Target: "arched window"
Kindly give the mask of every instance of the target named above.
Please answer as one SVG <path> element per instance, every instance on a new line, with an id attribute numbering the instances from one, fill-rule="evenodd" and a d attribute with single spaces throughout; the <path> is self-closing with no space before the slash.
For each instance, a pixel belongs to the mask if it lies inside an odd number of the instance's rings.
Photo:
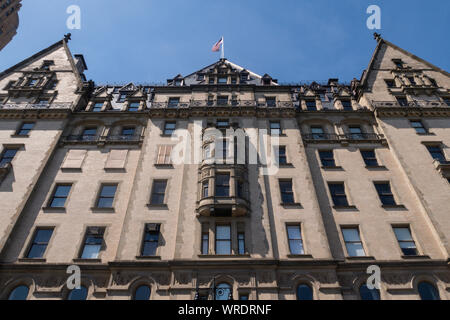
<path id="1" fill-rule="evenodd" d="M 68 300 L 86 300 L 88 291 L 86 287 L 82 286 L 81 285 L 80 289 L 74 289 L 70 292 L 68 296 Z"/>
<path id="2" fill-rule="evenodd" d="M 370 290 L 366 284 L 362 284 L 359 290 L 361 300 L 380 300 L 380 294 L 379 290 L 375 288 Z"/>
<path id="3" fill-rule="evenodd" d="M 28 287 L 24 285 L 20 285 L 13 289 L 10 294 L 8 300 L 27 300 L 29 289 Z"/>
<path id="4" fill-rule="evenodd" d="M 149 300 L 151 291 L 150 287 L 146 285 L 141 285 L 135 290 L 134 299 L 135 300 Z"/>
<path id="5" fill-rule="evenodd" d="M 313 293 L 312 288 L 308 285 L 304 284 L 300 284 L 297 288 L 297 300 L 313 300 Z"/>
<path id="6" fill-rule="evenodd" d="M 231 298 L 231 287 L 229 284 L 225 283 L 221 283 L 217 285 L 215 289 L 215 300 L 230 300 Z"/>
<path id="7" fill-rule="evenodd" d="M 431 284 L 427 282 L 420 282 L 418 285 L 418 289 L 421 300 L 440 300 L 440 298 L 438 290 Z"/>

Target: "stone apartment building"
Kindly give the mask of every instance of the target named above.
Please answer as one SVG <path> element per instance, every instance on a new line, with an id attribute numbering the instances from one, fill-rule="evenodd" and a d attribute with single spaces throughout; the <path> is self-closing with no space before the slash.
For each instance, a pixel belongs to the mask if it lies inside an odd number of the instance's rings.
<path id="1" fill-rule="evenodd" d="M 323 83 L 284 85 L 266 74 L 261 76 L 224 59 L 186 76 L 178 75 L 163 85 L 97 85 L 85 78 L 86 63 L 82 55 L 71 55 L 68 45 L 69 36 L 0 74 L 0 299 L 149 299 L 153 300 L 232 299 L 250 300 L 285 299 L 349 300 L 360 299 L 450 299 L 449 241 L 450 229 L 450 78 L 448 73 L 375 35 L 377 47 L 361 79 L 345 85 L 335 78 Z M 70 290 L 66 284 L 71 264 L 81 269 L 81 288 Z M 367 288 L 368 267 L 375 265 L 381 269 L 380 289 Z M 192 156 L 179 162 L 174 155 L 188 155 Z M 217 133 L 226 133 L 235 132 L 215 139 Z"/>
<path id="2" fill-rule="evenodd" d="M 0 0 L 0 50 L 2 50 L 12 39 L 16 35 L 19 24 L 19 18 L 18 13 L 21 7 L 21 0 Z"/>

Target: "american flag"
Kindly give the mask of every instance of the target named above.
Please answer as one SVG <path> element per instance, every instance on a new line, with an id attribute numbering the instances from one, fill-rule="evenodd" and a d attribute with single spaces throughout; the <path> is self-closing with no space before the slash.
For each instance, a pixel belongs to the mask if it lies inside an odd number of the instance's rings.
<path id="1" fill-rule="evenodd" d="M 221 44 L 222 46 L 223 41 L 223 37 L 212 47 L 212 51 L 215 52 L 219 51 L 220 49 Z"/>

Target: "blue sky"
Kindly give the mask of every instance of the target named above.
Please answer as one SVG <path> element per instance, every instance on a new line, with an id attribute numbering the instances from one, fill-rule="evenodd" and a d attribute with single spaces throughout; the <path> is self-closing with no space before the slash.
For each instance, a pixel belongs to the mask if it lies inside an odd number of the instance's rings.
<path id="1" fill-rule="evenodd" d="M 0 52 L 0 69 L 3 70 L 61 39 L 65 33 L 72 32 L 72 40 L 69 44 L 72 52 L 84 54 L 89 69 L 86 73 L 87 78 L 100 83 L 122 83 L 132 81 L 139 83 L 163 82 L 179 73 L 186 75 L 219 59 L 221 54 L 211 52 L 212 45 L 223 35 L 225 39 L 225 52 L 228 59 L 259 74 L 267 73 L 281 82 L 295 82 L 309 80 L 325 80 L 336 77 L 346 81 L 359 77 L 368 64 L 376 43 L 372 35 L 374 31 L 366 28 L 366 8 L 372 4 L 380 5 L 382 16 L 381 34 L 384 38 L 446 70 L 450 71 L 450 1 L 436 0 L 383 1 L 369 0 L 282 0 L 278 1 L 254 0 L 127 0 L 23 0 L 18 33 L 11 43 Z M 67 7 L 73 3 L 81 7 L 81 30 L 67 30 Z"/>

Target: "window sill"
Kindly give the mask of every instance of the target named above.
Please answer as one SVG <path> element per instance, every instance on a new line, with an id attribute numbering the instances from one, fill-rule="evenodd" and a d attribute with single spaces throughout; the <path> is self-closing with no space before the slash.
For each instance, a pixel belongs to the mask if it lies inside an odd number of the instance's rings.
<path id="1" fill-rule="evenodd" d="M 435 134 L 430 132 L 425 132 L 427 133 L 416 133 L 417 135 L 422 136 L 435 136 Z"/>
<path id="2" fill-rule="evenodd" d="M 27 134 L 25 135 L 13 134 L 9 137 L 14 138 L 29 138 L 29 135 Z"/>
<path id="3" fill-rule="evenodd" d="M 78 258 L 77 259 L 73 259 L 73 262 L 76 263 L 100 263 L 102 262 L 101 259 L 96 258 L 94 259 Z"/>
<path id="4" fill-rule="evenodd" d="M 324 170 L 342 170 L 344 169 L 340 166 L 322 166 L 320 167 Z"/>
<path id="5" fill-rule="evenodd" d="M 384 166 L 370 166 L 366 165 L 365 168 L 369 170 L 389 170 Z"/>
<path id="6" fill-rule="evenodd" d="M 280 203 L 280 205 L 284 208 L 302 208 L 302 205 L 299 203 Z"/>
<path id="7" fill-rule="evenodd" d="M 166 204 L 147 204 L 146 206 L 150 209 L 161 209 L 168 210 L 168 205 Z"/>
<path id="8" fill-rule="evenodd" d="M 18 262 L 35 263 L 45 263 L 46 261 L 46 259 L 44 258 L 22 258 L 18 259 Z"/>
<path id="9" fill-rule="evenodd" d="M 172 134 L 168 135 L 170 134 L 160 134 L 160 137 L 170 137 L 168 138 L 172 137 Z"/>
<path id="10" fill-rule="evenodd" d="M 168 169 L 172 169 L 175 167 L 171 164 L 155 164 L 153 165 L 157 168 Z"/>
<path id="11" fill-rule="evenodd" d="M 292 168 L 295 166 L 291 163 L 285 163 L 283 164 L 278 164 L 276 165 L 280 168 Z"/>
<path id="12" fill-rule="evenodd" d="M 80 168 L 61 168 L 61 171 L 64 172 L 82 172 L 82 169 Z"/>
<path id="13" fill-rule="evenodd" d="M 96 207 L 92 207 L 90 208 L 93 213 L 115 213 L 115 209 L 113 208 L 104 208 Z"/>
<path id="14" fill-rule="evenodd" d="M 313 259 L 313 256 L 309 254 L 288 254 L 287 256 L 288 258 L 297 259 Z"/>
<path id="15" fill-rule="evenodd" d="M 44 213 L 66 213 L 66 208 L 64 207 L 43 207 L 42 209 Z"/>
<path id="16" fill-rule="evenodd" d="M 406 210 L 406 207 L 403 205 L 382 205 L 382 208 L 387 209 L 402 209 Z"/>
<path id="17" fill-rule="evenodd" d="M 136 256 L 136 259 L 139 260 L 161 260 L 161 257 L 159 256 Z"/>
<path id="18" fill-rule="evenodd" d="M 372 256 L 347 256 L 346 258 L 347 260 L 356 261 L 372 261 L 376 259 Z"/>
<path id="19" fill-rule="evenodd" d="M 412 260 L 415 259 L 429 259 L 431 258 L 427 255 L 401 255 L 402 259 Z"/>
<path id="20" fill-rule="evenodd" d="M 105 172 L 116 172 L 125 173 L 126 171 L 127 170 L 123 167 L 119 168 L 106 167 L 104 168 Z"/>
<path id="21" fill-rule="evenodd" d="M 251 257 L 251 255 L 247 253 L 248 254 L 231 254 L 227 255 L 213 254 L 199 254 L 198 257 L 201 258 L 242 258 L 242 259 Z"/>
<path id="22" fill-rule="evenodd" d="M 352 205 L 344 206 L 338 206 L 334 205 L 333 208 L 333 209 L 338 210 L 350 210 L 354 211 L 358 210 L 356 206 Z"/>

